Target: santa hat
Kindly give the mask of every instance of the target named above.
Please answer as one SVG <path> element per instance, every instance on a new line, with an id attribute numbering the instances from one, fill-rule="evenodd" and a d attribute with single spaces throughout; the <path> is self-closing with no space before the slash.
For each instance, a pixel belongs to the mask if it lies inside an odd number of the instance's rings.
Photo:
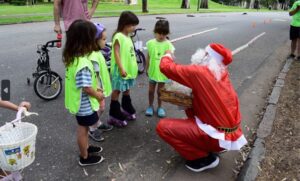
<path id="1" fill-rule="evenodd" d="M 232 61 L 232 51 L 220 44 L 214 43 L 211 44 L 209 44 L 205 49 L 205 51 L 219 63 L 221 63 L 221 62 L 225 65 L 227 65 L 231 63 Z"/>

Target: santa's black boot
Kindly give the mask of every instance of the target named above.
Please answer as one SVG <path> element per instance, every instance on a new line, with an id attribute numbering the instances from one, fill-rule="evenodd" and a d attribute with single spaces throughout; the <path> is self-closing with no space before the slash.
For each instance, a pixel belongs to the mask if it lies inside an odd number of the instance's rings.
<path id="1" fill-rule="evenodd" d="M 123 95 L 122 100 L 122 107 L 123 113 L 127 116 L 127 120 L 135 120 L 136 118 L 136 111 L 131 102 L 131 99 L 129 95 Z"/>
<path id="2" fill-rule="evenodd" d="M 112 100 L 110 105 L 110 109 L 109 113 L 110 117 L 109 116 L 108 124 L 118 127 L 125 127 L 127 124 L 126 117 L 122 112 L 120 107 L 120 103 L 118 101 L 114 101 Z"/>

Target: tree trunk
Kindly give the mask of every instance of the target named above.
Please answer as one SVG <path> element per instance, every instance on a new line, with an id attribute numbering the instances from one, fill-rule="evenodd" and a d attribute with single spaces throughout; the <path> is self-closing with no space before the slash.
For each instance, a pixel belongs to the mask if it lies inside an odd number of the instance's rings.
<path id="1" fill-rule="evenodd" d="M 144 13 L 148 13 L 147 2 L 147 0 L 142 0 L 142 12 Z"/>
<path id="2" fill-rule="evenodd" d="M 208 0 L 201 0 L 200 7 L 200 8 L 204 9 L 208 9 Z"/>
<path id="3" fill-rule="evenodd" d="M 255 8 L 254 7 L 255 0 L 251 0 L 250 3 L 249 8 L 251 9 Z"/>
<path id="4" fill-rule="evenodd" d="M 185 9 L 189 9 L 190 7 L 190 0 L 182 0 L 181 8 Z"/>

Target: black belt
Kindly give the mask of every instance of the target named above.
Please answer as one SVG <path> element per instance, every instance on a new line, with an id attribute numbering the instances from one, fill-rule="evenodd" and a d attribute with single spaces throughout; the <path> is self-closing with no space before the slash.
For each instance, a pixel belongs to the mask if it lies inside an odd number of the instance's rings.
<path id="1" fill-rule="evenodd" d="M 239 127 L 240 126 L 237 126 L 233 128 L 219 127 L 217 127 L 218 130 L 223 131 L 226 133 L 232 133 L 236 131 Z"/>

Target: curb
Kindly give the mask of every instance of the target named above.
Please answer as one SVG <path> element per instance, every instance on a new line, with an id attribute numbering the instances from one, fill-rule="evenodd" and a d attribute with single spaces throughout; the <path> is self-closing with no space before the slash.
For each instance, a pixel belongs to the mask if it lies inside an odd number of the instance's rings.
<path id="1" fill-rule="evenodd" d="M 293 59 L 287 59 L 285 64 L 278 76 L 270 97 L 268 98 L 268 102 L 267 107 L 262 120 L 259 125 L 256 138 L 253 147 L 238 176 L 237 181 L 254 181 L 258 175 L 261 169 L 260 166 L 261 161 L 264 159 L 266 150 L 265 145 L 265 138 L 271 134 L 272 130 L 273 123 L 275 119 L 277 106 L 281 91 L 284 86 L 286 76 L 288 72 L 293 61 Z"/>

